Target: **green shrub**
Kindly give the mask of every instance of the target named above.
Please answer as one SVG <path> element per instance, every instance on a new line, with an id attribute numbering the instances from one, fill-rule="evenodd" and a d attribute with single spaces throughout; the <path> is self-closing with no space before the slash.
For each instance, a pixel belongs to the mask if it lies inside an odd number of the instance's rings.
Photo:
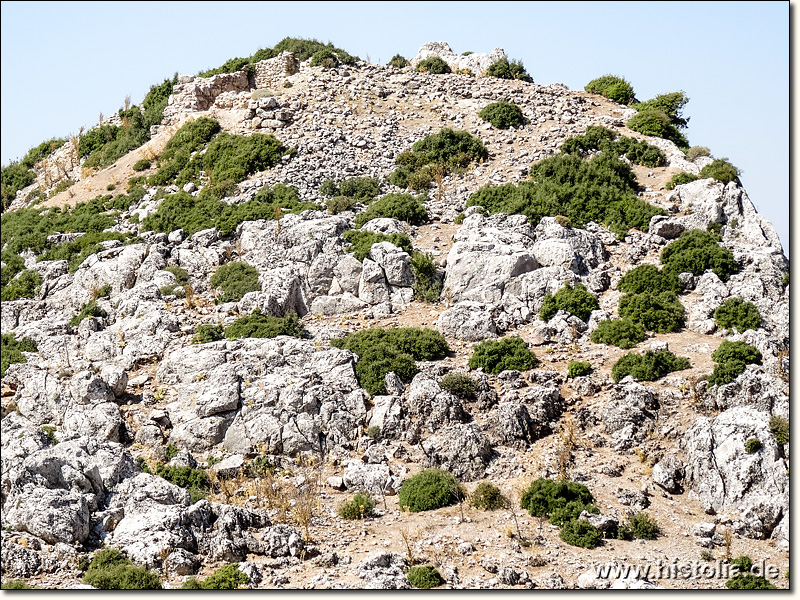
<path id="1" fill-rule="evenodd" d="M 259 273 L 256 268 L 242 262 L 230 262 L 218 268 L 211 278 L 210 283 L 212 287 L 222 289 L 222 294 L 215 300 L 219 304 L 229 302 L 238 302 L 247 293 L 261 290 L 261 285 L 259 281 Z"/>
<path id="2" fill-rule="evenodd" d="M 505 79 L 514 79 L 533 84 L 533 80 L 526 71 L 522 61 L 513 60 L 509 62 L 507 58 L 502 58 L 489 66 L 486 72 L 487 76 Z"/>
<path id="3" fill-rule="evenodd" d="M 504 101 L 500 101 L 489 104 L 477 114 L 482 119 L 490 123 L 495 127 L 499 129 L 507 129 L 511 127 L 519 128 L 525 124 L 525 118 L 520 108 L 515 104 Z"/>
<path id="4" fill-rule="evenodd" d="M 732 342 L 725 340 L 712 355 L 712 359 L 716 362 L 714 370 L 708 378 L 708 385 L 724 385 L 731 382 L 744 372 L 747 364 L 761 364 L 762 355 L 756 348 L 742 341 Z"/>
<path id="5" fill-rule="evenodd" d="M 490 213 L 525 214 L 533 225 L 538 224 L 542 217 L 562 215 L 570 219 L 573 227 L 585 227 L 589 220 L 604 224 L 621 237 L 632 227 L 647 231 L 651 217 L 655 215 L 666 215 L 665 211 L 647 203 L 637 197 L 638 184 L 630 166 L 611 153 L 603 152 L 586 160 L 576 155 L 560 153 L 532 165 L 529 181 L 522 182 L 517 186 L 511 183 L 498 186 L 488 185 L 473 193 L 466 206 L 483 206 Z"/>
<path id="6" fill-rule="evenodd" d="M 645 331 L 644 327 L 629 318 L 621 318 L 621 319 L 601 321 L 591 335 L 590 338 L 592 342 L 613 345 L 624 349 L 628 349 L 643 341 L 644 341 Z"/>
<path id="7" fill-rule="evenodd" d="M 179 448 L 173 444 L 168 444 L 165 453 L 165 460 L 170 461 L 174 458 L 179 454 Z"/>
<path id="8" fill-rule="evenodd" d="M 338 186 L 338 190 L 337 195 L 340 195 L 356 199 L 360 201 L 369 201 L 377 197 L 381 191 L 379 182 L 375 179 L 371 177 L 354 177 L 342 181 Z"/>
<path id="9" fill-rule="evenodd" d="M 369 495 L 358 492 L 354 495 L 352 499 L 339 505 L 336 512 L 344 519 L 355 520 L 372 517 L 374 514 L 375 503 Z"/>
<path id="10" fill-rule="evenodd" d="M 410 240 L 407 235 L 400 233 L 394 233 L 389 235 L 360 230 L 347 230 L 342 235 L 343 239 L 349 243 L 348 252 L 353 252 L 355 258 L 361 261 L 368 256 L 372 246 L 376 243 L 387 241 L 399 248 L 410 254 L 413 252 L 412 245 Z"/>
<path id="11" fill-rule="evenodd" d="M 345 196 L 336 196 L 336 197 L 328 199 L 325 204 L 330 214 L 338 214 L 343 211 L 350 210 L 358 201 L 357 199 Z"/>
<path id="12" fill-rule="evenodd" d="M 693 162 L 698 158 L 702 156 L 709 156 L 711 155 L 709 147 L 699 146 L 693 146 L 686 152 L 686 156 L 688 160 Z"/>
<path id="13" fill-rule="evenodd" d="M 250 315 L 238 319 L 224 330 L 225 337 L 230 340 L 240 339 L 245 337 L 252 338 L 272 338 L 283 335 L 301 338 L 305 334 L 296 314 L 292 312 L 283 317 L 266 316 L 261 313 L 260 309 L 256 308 Z"/>
<path id="14" fill-rule="evenodd" d="M 327 179 L 323 181 L 318 190 L 321 195 L 331 197 L 336 196 L 340 194 L 338 185 L 336 183 L 333 179 Z"/>
<path id="15" fill-rule="evenodd" d="M 684 324 L 685 309 L 674 293 L 666 291 L 657 294 L 647 292 L 636 294 L 626 294 L 620 298 L 619 307 L 619 315 L 641 325 L 646 329 L 660 333 L 667 333 L 679 330 Z"/>
<path id="16" fill-rule="evenodd" d="M 672 141 L 680 148 L 688 148 L 689 144 L 687 138 L 672 124 L 668 115 L 660 110 L 654 110 L 642 110 L 627 121 L 626 126 L 632 130 L 650 136 L 660 137 Z"/>
<path id="17" fill-rule="evenodd" d="M 416 67 L 416 71 L 421 72 L 425 72 L 435 74 L 448 74 L 452 72 L 450 66 L 441 58 L 437 56 L 433 56 L 419 61 Z"/>
<path id="18" fill-rule="evenodd" d="M 273 474 L 275 470 L 275 466 L 269 458 L 265 456 L 258 456 L 249 462 L 244 470 L 245 476 L 252 479 L 259 478 L 263 478 Z M 211 459 L 209 459 L 209 464 L 211 464 Z"/>
<path id="19" fill-rule="evenodd" d="M 369 438 L 377 442 L 382 439 L 382 434 L 380 426 L 369 426 L 365 432 Z"/>
<path id="20" fill-rule="evenodd" d="M 190 498 L 192 503 L 204 498 L 210 489 L 210 481 L 205 471 L 201 469 L 197 469 L 187 466 L 172 466 L 159 464 L 156 469 L 156 474 L 173 484 L 186 489 L 190 494 Z"/>
<path id="21" fill-rule="evenodd" d="M 620 137 L 613 131 L 601 126 L 588 126 L 585 134 L 571 137 L 565 140 L 560 149 L 563 154 L 574 154 L 582 157 L 594 151 L 600 150 L 617 157 L 624 156 L 632 163 L 653 167 L 663 166 L 667 164 L 666 157 L 662 151 L 646 142 L 629 137 Z"/>
<path id="22" fill-rule="evenodd" d="M 731 329 L 741 332 L 751 329 L 757 329 L 761 323 L 761 318 L 758 310 L 756 306 L 749 302 L 744 302 L 740 297 L 735 297 L 727 300 L 717 308 L 714 314 L 714 318 L 718 326 L 727 329 Z"/>
<path id="23" fill-rule="evenodd" d="M 319 50 L 313 54 L 309 63 L 311 67 L 322 66 L 326 68 L 333 67 L 339 64 L 338 58 L 335 52 L 329 48 L 324 48 Z"/>
<path id="24" fill-rule="evenodd" d="M 471 504 L 475 507 L 484 510 L 494 510 L 503 508 L 507 508 L 510 504 L 508 500 L 497 487 L 489 482 L 480 482 L 471 496 Z"/>
<path id="25" fill-rule="evenodd" d="M 63 243 L 53 246 L 41 255 L 37 260 L 67 260 L 69 273 L 74 273 L 87 257 L 104 249 L 103 242 L 115 240 L 122 241 L 125 245 L 142 241 L 137 238 L 131 238 L 130 234 L 125 234 L 114 232 L 96 233 L 92 232 L 84 235 L 72 241 Z"/>
<path id="26" fill-rule="evenodd" d="M 670 124 L 679 129 L 685 129 L 688 124 L 688 119 L 682 117 L 682 110 L 690 99 L 681 91 L 664 94 L 661 94 L 647 101 L 632 105 L 638 112 L 653 110 L 662 112 L 669 118 Z"/>
<path id="27" fill-rule="evenodd" d="M 758 438 L 751 438 L 746 440 L 744 446 L 745 450 L 748 454 L 752 454 L 758 451 L 762 448 L 762 444 Z"/>
<path id="28" fill-rule="evenodd" d="M 192 340 L 192 343 L 200 344 L 212 342 L 219 340 L 223 338 L 223 328 L 221 325 L 201 324 L 195 330 L 195 334 Z"/>
<path id="29" fill-rule="evenodd" d="M 782 278 L 781 283 L 784 287 L 789 285 L 790 281 L 790 273 L 787 272 Z"/>
<path id="30" fill-rule="evenodd" d="M 590 363 L 586 362 L 574 361 L 570 361 L 568 368 L 568 378 L 572 378 L 584 376 L 588 375 L 594 371 Z"/>
<path id="31" fill-rule="evenodd" d="M 548 321 L 554 317 L 558 310 L 563 310 L 571 314 L 584 321 L 587 321 L 592 311 L 599 308 L 599 304 L 596 297 L 591 294 L 582 284 L 578 284 L 574 287 L 567 281 L 562 288 L 557 291 L 555 295 L 547 294 L 545 295 L 540 312 L 540 319 L 544 321 Z"/>
<path id="32" fill-rule="evenodd" d="M 37 271 L 30 269 L 25 269 L 5 286 L 2 289 L 0 297 L 1 301 L 11 301 L 26 298 L 32 298 L 39 292 L 42 281 L 41 277 Z"/>
<path id="33" fill-rule="evenodd" d="M 712 178 L 725 184 L 733 181 L 740 185 L 739 177 L 742 173 L 740 169 L 731 164 L 727 158 L 716 159 L 710 164 L 702 168 L 699 175 L 700 178 Z"/>
<path id="34" fill-rule="evenodd" d="M 389 62 L 388 65 L 397 68 L 403 68 L 409 64 L 409 62 L 406 58 L 399 54 L 395 54 Z"/>
<path id="35" fill-rule="evenodd" d="M 469 367 L 473 369 L 482 368 L 486 373 L 497 374 L 505 370 L 516 370 L 525 371 L 533 368 L 538 364 L 538 360 L 533 352 L 529 350 L 526 342 L 520 338 L 514 337 L 497 340 L 486 340 L 474 346 L 473 353 L 469 361 Z"/>
<path id="36" fill-rule="evenodd" d="M 133 166 L 134 171 L 142 171 L 151 168 L 151 162 L 146 159 L 141 159 L 136 162 Z"/>
<path id="37" fill-rule="evenodd" d="M 398 501 L 402 511 L 406 507 L 412 512 L 417 512 L 437 509 L 458 502 L 464 498 L 463 489 L 451 473 L 439 469 L 431 468 L 423 471 L 404 481 L 398 493 Z"/>
<path id="38" fill-rule="evenodd" d="M 449 392 L 458 398 L 463 399 L 475 399 L 477 396 L 477 386 L 475 380 L 467 374 L 455 373 L 448 373 L 440 380 L 439 384 L 442 389 Z"/>
<path id="39" fill-rule="evenodd" d="M 191 577 L 182 585 L 180 589 L 226 590 L 234 590 L 250 582 L 250 578 L 244 573 L 238 569 L 238 563 L 232 563 L 218 569 L 211 575 L 206 578 L 202 581 L 198 581 L 195 577 Z"/>
<path id="40" fill-rule="evenodd" d="M 599 530 L 584 519 L 574 519 L 566 522 L 559 533 L 559 536 L 561 540 L 571 545 L 592 549 L 598 546 L 602 540 L 602 535 Z"/>
<path id="41" fill-rule="evenodd" d="M 426 302 L 434 302 L 438 300 L 441 294 L 442 286 L 440 282 L 435 281 L 435 276 L 437 268 L 437 264 L 430 253 L 414 251 L 410 258 L 410 265 L 414 278 L 413 291 L 415 300 Z"/>
<path id="42" fill-rule="evenodd" d="M 730 275 L 738 271 L 738 265 L 729 250 L 719 245 L 719 237 L 715 234 L 697 229 L 682 232 L 680 238 L 667 245 L 662 252 L 660 259 L 666 270 L 676 275 L 682 272 L 687 272 L 697 275 L 702 275 L 705 271 L 710 269 L 723 281 L 727 281 Z"/>
<path id="43" fill-rule="evenodd" d="M 777 589 L 763 577 L 754 575 L 750 572 L 753 566 L 753 561 L 747 556 L 741 556 L 730 562 L 737 569 L 737 574 L 726 582 L 725 584 L 728 589 L 743 589 L 748 590 Z"/>
<path id="44" fill-rule="evenodd" d="M 101 307 L 97 305 L 95 301 L 90 301 L 90 302 L 83 304 L 79 313 L 75 315 L 70 319 L 69 324 L 72 327 L 78 327 L 80 323 L 83 319 L 91 317 L 98 318 L 105 318 L 109 315 Z"/>
<path id="45" fill-rule="evenodd" d="M 654 381 L 672 372 L 688 369 L 691 365 L 686 358 L 679 357 L 667 350 L 656 351 L 648 351 L 643 355 L 631 353 L 625 355 L 616 362 L 612 369 L 612 377 L 616 383 L 628 375 L 639 381 Z"/>
<path id="46" fill-rule="evenodd" d="M 98 589 L 162 589 L 160 581 L 156 574 L 134 564 L 116 549 L 105 548 L 99 551 L 93 558 L 82 580 L 84 584 L 90 585 Z"/>
<path id="47" fill-rule="evenodd" d="M 778 445 L 782 446 L 789 443 L 789 423 L 785 418 L 775 415 L 770 418 L 769 426 L 776 442 Z"/>
<path id="48" fill-rule="evenodd" d="M 385 377 L 389 372 L 395 372 L 402 381 L 409 382 L 418 371 L 414 360 L 439 360 L 445 357 L 450 350 L 443 336 L 435 330 L 420 328 L 394 328 L 390 329 L 373 328 L 362 330 L 340 339 L 331 339 L 331 346 L 349 350 L 359 356 L 356 366 L 356 375 L 362 388 L 374 396 L 386 394 Z"/>
<path id="49" fill-rule="evenodd" d="M 678 173 L 674 174 L 670 181 L 665 186 L 667 190 L 673 190 L 676 186 L 686 184 L 697 180 L 700 178 L 697 176 L 689 173 L 683 172 Z"/>
<path id="50" fill-rule="evenodd" d="M 2 210 L 5 211 L 6 209 L 15 198 L 18 191 L 32 184 L 35 180 L 35 175 L 32 170 L 17 162 L 13 162 L 8 165 L 0 168 L 0 196 L 2 200 Z"/>
<path id="51" fill-rule="evenodd" d="M 651 516 L 644 512 L 639 512 L 631 518 L 628 524 L 631 528 L 635 538 L 640 539 L 652 540 L 657 538 L 660 533 L 660 529 L 656 521 Z"/>
<path id="52" fill-rule="evenodd" d="M 356 227 L 360 227 L 372 219 L 377 218 L 394 218 L 416 226 L 423 223 L 429 218 L 421 197 L 416 197 L 406 193 L 389 193 L 373 203 L 365 212 L 358 215 L 355 221 Z"/>
<path id="53" fill-rule="evenodd" d="M 26 583 L 20 580 L 12 579 L 13 580 L 8 580 L 0 585 L 0 589 L 5 590 L 32 590 L 37 588 Z"/>
<path id="54" fill-rule="evenodd" d="M 444 579 L 435 567 L 431 565 L 410 567 L 407 573 L 408 582 L 415 588 L 424 589 L 429 589 L 437 587 L 447 582 Z"/>
<path id="55" fill-rule="evenodd" d="M 585 87 L 586 92 L 599 94 L 620 104 L 629 105 L 634 98 L 634 91 L 630 83 L 623 78 L 613 75 L 608 74 L 595 79 L 589 82 Z"/>
<path id="56" fill-rule="evenodd" d="M 549 518 L 551 523 L 561 525 L 568 521 L 576 519 L 584 510 L 594 513 L 599 512 L 593 503 L 593 497 L 587 487 L 581 484 L 563 479 L 555 480 L 540 478 L 533 481 L 523 494 L 521 500 L 521 507 L 527 509 L 532 516 L 545 516 Z"/>

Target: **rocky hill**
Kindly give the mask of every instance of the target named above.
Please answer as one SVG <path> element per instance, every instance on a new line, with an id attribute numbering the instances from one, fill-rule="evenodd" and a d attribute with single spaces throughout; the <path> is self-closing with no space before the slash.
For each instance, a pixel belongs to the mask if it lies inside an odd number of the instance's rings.
<path id="1" fill-rule="evenodd" d="M 501 50 L 457 57 L 444 42 L 431 42 L 409 61 L 398 56 L 387 66 L 368 64 L 336 48 L 285 45 L 200 76 L 180 76 L 152 89 L 142 107 L 128 106 L 80 136 L 50 144 L 4 174 L 2 233 L 2 580 L 46 588 L 104 587 L 397 588 L 725 588 L 743 555 L 770 568 L 740 577 L 733 585 L 789 587 L 789 265 L 773 226 L 759 215 L 729 163 L 685 142 L 681 97 L 672 94 L 641 103 L 606 86 L 596 93 L 537 83 Z"/>

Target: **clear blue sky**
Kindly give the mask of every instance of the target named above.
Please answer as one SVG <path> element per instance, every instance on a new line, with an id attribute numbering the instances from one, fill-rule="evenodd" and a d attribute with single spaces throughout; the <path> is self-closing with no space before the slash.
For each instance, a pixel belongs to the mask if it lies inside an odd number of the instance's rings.
<path id="1" fill-rule="evenodd" d="M 29 148 L 50 137 L 75 134 L 82 125 L 92 127 L 101 112 L 107 115 L 119 109 L 128 93 L 135 104 L 142 100 L 150 86 L 177 72 L 190 74 L 220 65 L 234 56 L 247 56 L 288 36 L 329 41 L 355 55 L 385 64 L 397 52 L 411 59 L 424 41 L 447 41 L 456 53 L 468 50 L 484 53 L 501 46 L 509 57 L 521 60 L 537 84 L 560 82 L 579 90 L 590 80 L 607 72 L 624 76 L 632 83 L 640 101 L 661 93 L 684 90 L 690 99 L 683 113 L 691 117 L 687 134 L 691 144 L 708 146 L 716 157 L 727 157 L 744 172 L 741 179 L 757 209 L 774 223 L 788 254 L 789 240 L 789 2 L 367 2 L 3 2 L 1 15 L 2 165 L 22 157 Z"/>

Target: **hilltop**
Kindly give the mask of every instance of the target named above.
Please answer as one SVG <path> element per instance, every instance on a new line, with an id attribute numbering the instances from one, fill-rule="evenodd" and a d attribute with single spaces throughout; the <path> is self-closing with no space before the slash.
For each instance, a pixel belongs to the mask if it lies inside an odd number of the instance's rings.
<path id="1" fill-rule="evenodd" d="M 723 588 L 733 574 L 713 578 L 595 577 L 596 565 L 698 564 L 719 569 L 742 555 L 779 568 L 776 587 L 788 588 L 789 265 L 773 226 L 757 212 L 731 163 L 687 142 L 682 91 L 640 102 L 622 77 L 603 75 L 578 92 L 560 84 L 542 85 L 504 50 L 456 55 L 444 42 L 428 42 L 409 60 L 396 55 L 388 66 L 369 64 L 329 44 L 290 39 L 200 75 L 179 75 L 153 87 L 141 106 L 128 106 L 72 139 L 47 141 L 4 170 L 2 233 L 2 578 L 48 588 L 197 585 L 224 566 L 208 584 L 261 588 L 405 588 L 429 582 L 453 588 Z M 434 468 L 430 490 L 414 476 Z M 432 564 L 441 577 L 410 569 Z"/>

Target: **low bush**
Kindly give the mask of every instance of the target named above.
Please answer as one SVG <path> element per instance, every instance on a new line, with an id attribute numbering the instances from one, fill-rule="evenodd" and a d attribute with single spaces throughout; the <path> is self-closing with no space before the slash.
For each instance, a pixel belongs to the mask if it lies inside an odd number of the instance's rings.
<path id="1" fill-rule="evenodd" d="M 331 68 L 337 66 L 339 63 L 338 57 L 335 52 L 328 48 L 324 48 L 319 50 L 312 55 L 309 65 L 312 67 L 321 66 L 325 68 Z"/>
<path id="2" fill-rule="evenodd" d="M 623 318 L 612 320 L 605 320 L 600 322 L 597 327 L 590 336 L 591 342 L 613 345 L 624 349 L 628 349 L 643 341 L 645 336 L 645 328 L 640 324 L 628 318 Z"/>
<path id="3" fill-rule="evenodd" d="M 388 65 L 399 69 L 403 68 L 409 64 L 409 62 L 406 58 L 399 54 L 395 54 L 389 62 Z"/>
<path id="4" fill-rule="evenodd" d="M 596 548 L 602 541 L 602 535 L 599 530 L 584 519 L 574 519 L 566 522 L 559 533 L 559 536 L 561 540 L 571 545 L 591 549 Z"/>
<path id="5" fill-rule="evenodd" d="M 380 194 L 381 190 L 379 181 L 371 177 L 354 177 L 344 180 L 338 184 L 337 195 L 341 195 L 347 197 L 366 202 L 374 199 Z"/>
<path id="6" fill-rule="evenodd" d="M 568 378 L 572 378 L 584 376 L 591 374 L 593 371 L 591 364 L 587 362 L 575 361 L 570 361 L 568 365 Z"/>
<path id="7" fill-rule="evenodd" d="M 667 190 L 673 190 L 676 186 L 685 184 L 690 183 L 699 179 L 699 177 L 695 175 L 689 173 L 683 172 L 675 173 L 670 180 L 665 186 Z"/>
<path id="8" fill-rule="evenodd" d="M 449 351 L 449 346 L 443 336 L 435 330 L 420 328 L 394 328 L 390 329 L 373 328 L 362 330 L 340 339 L 331 339 L 331 346 L 349 350 L 359 356 L 356 366 L 356 375 L 362 388 L 374 396 L 386 394 L 385 377 L 389 372 L 395 372 L 402 381 L 409 382 L 418 371 L 414 360 L 438 360 L 444 358 Z"/>
<path id="9" fill-rule="evenodd" d="M 5 590 L 33 590 L 38 588 L 32 586 L 21 580 L 12 579 L 8 580 L 0 585 L 0 589 Z"/>
<path id="10" fill-rule="evenodd" d="M 690 99 L 681 91 L 658 95 L 650 100 L 632 105 L 638 111 L 643 111 L 654 110 L 662 112 L 669 118 L 671 124 L 679 129 L 685 129 L 688 124 L 689 119 L 683 117 L 682 110 Z"/>
<path id="11" fill-rule="evenodd" d="M 283 335 L 301 338 L 304 336 L 304 331 L 296 314 L 292 312 L 283 317 L 268 316 L 261 313 L 260 309 L 256 308 L 250 315 L 238 319 L 224 330 L 225 337 L 230 340 L 245 338 L 272 338 Z"/>
<path id="12" fill-rule="evenodd" d="M 716 362 L 713 372 L 708 378 L 708 384 L 714 386 L 724 385 L 733 382 L 745 369 L 747 364 L 761 364 L 762 355 L 755 347 L 742 341 L 732 342 L 724 340 L 712 355 L 712 360 Z"/>
<path id="13" fill-rule="evenodd" d="M 345 502 L 339 505 L 337 509 L 338 515 L 345 519 L 354 520 L 367 518 L 374 516 L 375 503 L 369 495 L 357 492 L 350 501 Z"/>
<path id="14" fill-rule="evenodd" d="M 134 163 L 133 167 L 134 171 L 141 171 L 149 169 L 151 166 L 151 162 L 146 159 L 141 159 Z"/>
<path id="15" fill-rule="evenodd" d="M 627 272 L 620 280 L 617 285 L 618 290 L 629 294 L 670 292 L 678 294 L 682 291 L 683 285 L 675 274 L 667 271 L 661 270 L 656 266 L 651 264 L 643 264 Z"/>
<path id="16" fill-rule="evenodd" d="M 435 74 L 450 74 L 452 71 L 448 63 L 438 56 L 434 56 L 419 61 L 416 66 L 416 71 Z"/>
<path id="17" fill-rule="evenodd" d="M 238 569 L 238 563 L 232 563 L 218 569 L 211 575 L 200 581 L 193 577 L 189 578 L 181 587 L 181 589 L 226 590 L 234 590 L 250 582 L 250 577 Z"/>
<path id="18" fill-rule="evenodd" d="M 632 226 L 646 232 L 653 215 L 666 215 L 665 211 L 642 200 L 637 195 L 638 185 L 630 165 L 622 161 L 612 153 L 603 152 L 588 159 L 572 154 L 560 153 L 538 162 L 531 167 L 530 180 L 516 185 L 510 183 L 498 186 L 488 185 L 473 193 L 466 206 L 483 206 L 490 213 L 525 214 L 534 226 L 544 217 L 561 215 L 569 218 L 573 227 L 584 227 L 590 221 L 604 224 L 621 238 Z"/>
<path id="19" fill-rule="evenodd" d="M 691 367 L 688 359 L 677 356 L 667 350 L 648 351 L 643 355 L 632 353 L 627 354 L 618 360 L 612 368 L 612 377 L 616 383 L 628 375 L 639 381 L 654 381 L 672 372 L 684 370 Z"/>
<path id="20" fill-rule="evenodd" d="M 412 255 L 413 250 L 411 242 L 407 235 L 400 233 L 395 233 L 387 235 L 363 230 L 347 230 L 342 235 L 343 239 L 349 243 L 348 252 L 353 252 L 355 258 L 361 261 L 368 256 L 372 246 L 376 243 L 387 241 L 408 253 Z"/>
<path id="21" fill-rule="evenodd" d="M 428 302 L 434 302 L 438 300 L 441 294 L 442 288 L 442 284 L 435 278 L 438 265 L 437 264 L 430 253 L 414 251 L 411 256 L 410 261 L 411 270 L 414 278 L 413 289 L 414 299 L 419 301 Z"/>
<path id="22" fill-rule="evenodd" d="M 429 589 L 437 587 L 447 582 L 444 579 L 435 567 L 431 565 L 410 567 L 407 573 L 407 578 L 409 582 L 414 588 L 425 589 Z"/>
<path id="23" fill-rule="evenodd" d="M 758 438 L 751 438 L 746 440 L 744 446 L 745 450 L 748 454 L 752 454 L 758 452 L 762 448 L 762 444 Z"/>
<path id="24" fill-rule="evenodd" d="M 702 156 L 712 156 L 709 147 L 699 146 L 693 146 L 686 152 L 686 156 L 688 160 L 694 162 L 698 158 Z"/>
<path id="25" fill-rule="evenodd" d="M 190 498 L 192 503 L 204 498 L 210 489 L 210 481 L 205 471 L 187 466 L 174 466 L 159 464 L 156 469 L 155 474 L 165 479 L 171 483 L 187 490 L 190 494 Z"/>
<path id="26" fill-rule="evenodd" d="M 221 325 L 201 324 L 195 330 L 195 334 L 192 340 L 192 343 L 199 344 L 207 343 L 217 341 L 223 338 L 223 328 Z"/>
<path id="27" fill-rule="evenodd" d="M 4 212 L 15 198 L 18 191 L 34 183 L 35 179 L 35 175 L 34 171 L 17 162 L 13 162 L 8 165 L 0 168 L 0 198 L 2 201 L 2 209 Z"/>
<path id="28" fill-rule="evenodd" d="M 560 525 L 576 518 L 585 510 L 592 513 L 599 512 L 593 503 L 593 496 L 586 486 L 563 479 L 555 480 L 540 478 L 533 481 L 523 494 L 521 500 L 521 506 L 527 510 L 533 516 L 545 516 L 549 518 L 551 523 Z"/>
<path id="29" fill-rule="evenodd" d="M 222 294 L 216 298 L 216 303 L 237 302 L 247 293 L 261 290 L 261 284 L 259 280 L 259 273 L 256 268 L 242 262 L 230 262 L 218 268 L 210 279 L 211 287 L 222 289 Z"/>
<path id="30" fill-rule="evenodd" d="M 766 580 L 764 576 L 757 576 L 752 574 L 753 562 L 749 556 L 741 556 L 736 559 L 732 560 L 731 564 L 736 568 L 737 574 L 726 582 L 725 584 L 728 589 L 743 589 L 747 590 L 776 589 L 773 585 Z"/>
<path id="31" fill-rule="evenodd" d="M 523 339 L 515 337 L 497 340 L 486 340 L 474 346 L 472 355 L 469 361 L 469 367 L 473 369 L 482 368 L 486 373 L 497 374 L 505 370 L 514 370 L 525 371 L 533 368 L 539 363 L 535 354 L 529 350 L 527 343 Z"/>
<path id="32" fill-rule="evenodd" d="M 344 211 L 349 210 L 358 202 L 355 198 L 344 196 L 337 196 L 329 199 L 324 203 L 330 214 L 334 215 Z"/>
<path id="33" fill-rule="evenodd" d="M 26 360 L 22 352 L 38 352 L 38 348 L 36 344 L 32 339 L 25 337 L 20 340 L 16 339 L 15 334 L 7 334 L 3 333 L 1 337 L 0 348 L 0 377 L 5 376 L 6 370 L 11 364 L 20 363 L 25 363 Z"/>
<path id="34" fill-rule="evenodd" d="M 331 197 L 339 195 L 339 187 L 333 179 L 327 179 L 322 182 L 318 190 L 321 195 Z"/>
<path id="35" fill-rule="evenodd" d="M 423 196 L 416 197 L 406 193 L 389 193 L 372 203 L 366 211 L 358 215 L 355 221 L 355 226 L 359 228 L 369 221 L 375 218 L 392 218 L 407 222 L 412 225 L 419 225 L 425 222 L 428 217 L 424 204 L 422 200 Z"/>
<path id="36" fill-rule="evenodd" d="M 271 460 L 266 456 L 258 456 L 249 462 L 244 470 L 244 475 L 251 479 L 268 477 L 273 474 L 275 470 L 275 466 Z"/>
<path id="37" fill-rule="evenodd" d="M 365 431 L 366 435 L 371 439 L 377 442 L 382 439 L 382 432 L 380 426 L 370 426 Z"/>
<path id="38" fill-rule="evenodd" d="M 623 78 L 618 76 L 607 74 L 589 82 L 585 87 L 586 92 L 599 94 L 617 103 L 627 105 L 631 103 L 634 98 L 634 91 L 630 83 Z"/>
<path id="39" fill-rule="evenodd" d="M 727 158 L 716 159 L 710 164 L 702 168 L 699 174 L 699 178 L 713 178 L 721 183 L 726 184 L 733 181 L 740 185 L 739 177 L 742 173 L 740 169 L 731 164 Z"/>
<path id="40" fill-rule="evenodd" d="M 659 95 L 650 100 L 632 105 L 639 112 L 627 122 L 626 126 L 630 129 L 645 134 L 664 138 L 673 141 L 677 146 L 685 151 L 689 151 L 689 142 L 681 132 L 688 124 L 688 120 L 682 116 L 683 107 L 689 100 L 683 91 Z"/>
<path id="41" fill-rule="evenodd" d="M 562 153 L 573 154 L 583 157 L 594 151 L 602 151 L 617 157 L 624 156 L 632 163 L 653 167 L 664 166 L 668 163 L 666 157 L 660 149 L 643 141 L 631 137 L 619 136 L 613 131 L 601 126 L 588 126 L 585 134 L 571 137 L 565 140 L 560 149 Z"/>
<path id="42" fill-rule="evenodd" d="M 562 310 L 567 312 L 586 322 L 592 311 L 599 308 L 599 304 L 596 297 L 591 294 L 582 284 L 578 284 L 574 287 L 567 281 L 562 288 L 557 291 L 555 295 L 547 294 L 545 296 L 540 311 L 540 319 L 544 321 L 548 321 L 554 317 L 558 310 Z"/>
<path id="43" fill-rule="evenodd" d="M 620 298 L 619 307 L 619 315 L 641 325 L 647 330 L 662 333 L 667 333 L 679 330 L 684 324 L 685 309 L 674 293 L 665 291 L 657 294 L 647 292 L 636 294 L 626 294 Z"/>
<path id="44" fill-rule="evenodd" d="M 38 294 L 42 281 L 40 274 L 36 271 L 32 269 L 23 270 L 5 286 L 0 290 L 0 301 L 11 301 L 26 298 L 32 298 Z"/>
<path id="45" fill-rule="evenodd" d="M 91 317 L 98 318 L 105 318 L 108 316 L 107 312 L 97 305 L 96 301 L 91 301 L 82 305 L 80 311 L 70 319 L 69 324 L 72 327 L 78 327 L 83 319 Z"/>
<path id="46" fill-rule="evenodd" d="M 156 574 L 134 564 L 117 549 L 106 548 L 97 552 L 93 558 L 82 580 L 84 584 L 90 585 L 98 589 L 115 589 L 120 590 L 143 589 L 162 589 L 160 581 Z"/>
<path id="47" fill-rule="evenodd" d="M 648 514 L 644 512 L 639 512 L 630 518 L 628 525 L 631 529 L 634 537 L 638 539 L 653 540 L 659 536 L 660 532 L 660 528 L 657 522 Z"/>
<path id="48" fill-rule="evenodd" d="M 472 495 L 470 501 L 474 507 L 484 510 L 494 510 L 503 508 L 507 508 L 510 504 L 507 498 L 502 494 L 501 490 L 489 482 L 480 482 Z"/>
<path id="49" fill-rule="evenodd" d="M 499 129 L 507 129 L 511 127 L 519 128 L 525 124 L 525 118 L 520 108 L 515 104 L 504 101 L 500 101 L 489 104 L 477 114 L 482 119 L 490 123 L 495 127 Z"/>
<path id="50" fill-rule="evenodd" d="M 449 392 L 458 398 L 468 400 L 477 398 L 477 386 L 475 380 L 467 374 L 457 373 L 448 373 L 440 380 L 439 384 L 442 389 Z"/>
<path id="51" fill-rule="evenodd" d="M 775 415 L 770 418 L 769 426 L 770 424 L 770 429 L 777 444 L 781 446 L 789 443 L 789 423 L 785 418 Z"/>
<path id="52" fill-rule="evenodd" d="M 727 300 L 720 305 L 714 312 L 714 318 L 718 326 L 722 328 L 741 332 L 751 329 L 757 329 L 761 323 L 760 313 L 755 305 L 749 302 L 743 301 L 740 297 L 735 297 Z"/>
<path id="53" fill-rule="evenodd" d="M 398 500 L 401 510 L 407 508 L 412 512 L 417 512 L 436 509 L 453 504 L 462 500 L 464 496 L 461 486 L 451 473 L 431 467 L 405 480 L 398 492 Z"/>
<path id="54" fill-rule="evenodd" d="M 533 84 L 533 80 L 526 70 L 522 62 L 515 60 L 508 61 L 508 58 L 502 58 L 489 66 L 486 72 L 486 76 L 504 79 L 514 79 Z"/>
<path id="55" fill-rule="evenodd" d="M 680 237 L 665 247 L 660 256 L 660 261 L 667 271 L 677 275 L 682 272 L 687 272 L 697 275 L 702 275 L 705 271 L 710 269 L 724 282 L 728 280 L 730 275 L 738 271 L 738 266 L 731 252 L 719 244 L 719 237 L 713 233 L 697 229 L 682 232 Z"/>

